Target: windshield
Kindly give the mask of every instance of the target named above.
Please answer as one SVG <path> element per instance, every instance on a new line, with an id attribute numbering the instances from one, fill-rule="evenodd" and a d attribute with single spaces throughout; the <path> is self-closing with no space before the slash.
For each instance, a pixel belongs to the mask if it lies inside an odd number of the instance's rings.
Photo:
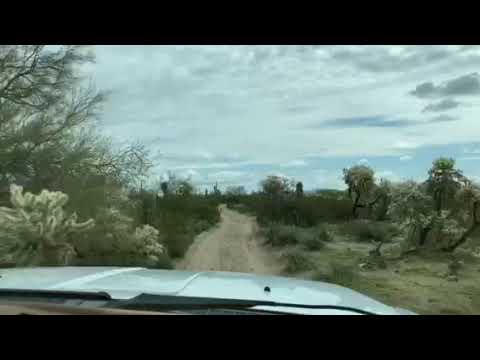
<path id="1" fill-rule="evenodd" d="M 29 283 L 34 288 L 145 293 L 193 296 L 280 302 L 330 306 L 340 304 L 369 311 L 387 305 L 426 314 L 480 314 L 479 172 L 480 148 L 477 127 L 479 86 L 479 46 L 325 46 L 220 46 L 94 46 L 0 45 L 0 267 L 0 287 L 13 289 Z M 141 276 L 134 273 L 141 268 L 169 270 L 169 274 Z M 41 272 L 52 266 L 75 268 L 68 271 Z M 198 272 L 221 272 L 200 277 Z M 244 274 L 262 277 L 252 280 Z"/>

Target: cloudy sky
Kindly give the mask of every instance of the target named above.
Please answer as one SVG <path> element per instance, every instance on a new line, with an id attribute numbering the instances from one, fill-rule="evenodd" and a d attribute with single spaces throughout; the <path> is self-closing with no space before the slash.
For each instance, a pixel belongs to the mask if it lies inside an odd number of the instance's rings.
<path id="1" fill-rule="evenodd" d="M 181 176 L 190 176 L 199 187 L 210 187 L 216 180 L 221 187 L 239 184 L 256 190 L 259 180 L 270 174 L 281 174 L 304 182 L 304 188 L 342 188 L 341 169 L 356 163 L 367 163 L 375 169 L 378 176 L 395 180 L 424 178 L 433 158 L 440 156 L 453 156 L 466 175 L 480 179 L 480 78 L 477 72 L 480 61 L 480 46 L 398 46 L 95 46 L 96 63 L 85 68 L 100 89 L 109 90 L 111 95 L 104 109 L 102 129 L 118 141 L 139 140 L 150 146 L 155 162 L 155 173 L 159 176 L 170 170 Z"/>

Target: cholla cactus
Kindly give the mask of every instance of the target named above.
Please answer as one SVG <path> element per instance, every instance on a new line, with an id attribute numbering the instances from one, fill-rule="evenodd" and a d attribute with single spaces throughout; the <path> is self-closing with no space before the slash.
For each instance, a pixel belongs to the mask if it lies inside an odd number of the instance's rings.
<path id="1" fill-rule="evenodd" d="M 157 229 L 149 225 L 144 225 L 141 227 L 137 227 L 133 237 L 136 243 L 136 248 L 140 256 L 145 256 L 149 260 L 155 262 L 159 261 L 159 256 L 165 252 L 165 247 L 158 242 L 158 237 L 159 233 Z"/>
<path id="2" fill-rule="evenodd" d="M 418 225 L 423 227 L 427 225 L 432 221 L 434 214 L 432 207 L 432 198 L 421 189 L 420 185 L 412 181 L 408 181 L 395 185 L 391 190 L 391 204 L 387 214 L 393 219 L 406 226 L 414 225 Z"/>
<path id="3" fill-rule="evenodd" d="M 452 213 L 439 207 L 435 208 L 436 202 L 434 196 L 429 195 L 422 186 L 410 181 L 396 185 L 392 192 L 392 201 L 389 210 L 389 215 L 408 230 L 406 245 L 416 247 L 426 243 L 427 236 L 432 239 L 431 244 L 446 251 L 452 251 L 457 247 L 465 242 L 468 237 L 480 223 L 477 217 L 478 208 L 480 204 L 480 188 L 465 178 L 455 196 L 465 204 L 465 209 Z"/>
<path id="4" fill-rule="evenodd" d="M 452 217 L 449 211 L 442 210 L 440 214 L 434 216 L 431 222 L 432 233 L 432 237 L 435 241 L 434 245 L 437 247 L 442 249 L 451 244 L 456 242 L 465 232 L 466 228 L 460 225 L 458 221 Z"/>
<path id="5" fill-rule="evenodd" d="M 401 245 L 403 251 L 408 251 L 422 245 L 426 238 L 428 231 L 431 227 L 436 214 L 432 207 L 432 198 L 424 192 L 420 185 L 412 181 L 408 181 L 391 186 L 390 195 L 391 202 L 387 213 L 389 217 L 396 221 L 405 232 L 406 236 Z"/>
<path id="6" fill-rule="evenodd" d="M 31 265 L 35 264 L 66 265 L 74 253 L 73 247 L 68 241 L 68 235 L 75 232 L 82 232 L 92 228 L 95 222 L 91 219 L 81 223 L 77 222 L 76 212 L 68 216 L 63 208 L 68 201 L 68 196 L 61 192 L 51 192 L 44 189 L 38 196 L 28 192 L 24 194 L 21 186 L 12 185 L 10 191 L 13 208 L 0 207 L 0 236 L 3 240 L 1 249 L 3 253 L 7 252 L 12 260 L 18 263 Z"/>
<path id="7" fill-rule="evenodd" d="M 99 212 L 99 217 L 98 215 L 99 222 L 102 222 L 112 234 L 124 235 L 128 233 L 131 233 L 133 225 L 134 220 L 127 216 L 117 209 L 113 207 L 108 207 Z"/>
<path id="8" fill-rule="evenodd" d="M 467 211 L 467 217 L 469 214 L 470 218 L 473 214 L 474 210 L 474 205 L 480 201 L 480 186 L 471 182 L 470 182 L 463 186 L 457 194 L 457 199 L 463 202 Z"/>

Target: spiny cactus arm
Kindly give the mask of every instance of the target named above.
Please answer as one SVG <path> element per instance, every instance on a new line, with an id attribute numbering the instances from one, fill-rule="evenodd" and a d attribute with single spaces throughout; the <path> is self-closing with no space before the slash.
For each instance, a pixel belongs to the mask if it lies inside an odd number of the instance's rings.
<path id="1" fill-rule="evenodd" d="M 0 207 L 0 224 L 4 224 L 8 221 L 9 222 L 18 223 L 23 221 L 23 219 L 22 218 L 18 216 L 18 212 L 14 209 L 4 207 Z"/>
<path id="2" fill-rule="evenodd" d="M 40 222 L 39 221 L 36 225 L 38 233 L 39 236 L 42 237 L 44 236 L 45 228 L 44 223 Z"/>
<path id="3" fill-rule="evenodd" d="M 68 195 L 61 192 L 54 192 L 53 200 L 52 200 L 54 203 L 55 204 L 51 206 L 62 208 L 64 206 L 65 206 L 69 199 Z"/>
<path id="4" fill-rule="evenodd" d="M 35 218 L 35 214 L 31 213 L 29 213 L 23 209 L 21 208 L 16 210 L 19 218 L 26 222 L 32 222 L 33 218 Z"/>
<path id="5" fill-rule="evenodd" d="M 22 194 L 23 190 L 23 187 L 12 184 L 10 187 L 11 196 L 10 197 L 11 202 L 15 209 L 16 208 L 20 208 L 24 207 L 25 203 L 25 200 Z"/>
<path id="6" fill-rule="evenodd" d="M 63 223 L 65 219 L 65 214 L 64 210 L 60 207 L 53 207 L 49 212 L 50 216 L 53 216 L 59 224 Z"/>
<path id="7" fill-rule="evenodd" d="M 72 222 L 69 223 L 69 226 L 68 226 L 71 231 L 78 232 L 85 231 L 91 228 L 95 225 L 95 223 L 93 219 L 90 219 L 86 221 L 81 223 Z"/>
<path id="8" fill-rule="evenodd" d="M 35 195 L 29 192 L 28 192 L 23 195 L 24 203 L 23 208 L 30 208 L 34 206 L 35 206 Z"/>
<path id="9" fill-rule="evenodd" d="M 74 213 L 70 215 L 70 217 L 65 220 L 63 224 L 65 228 L 75 232 L 83 231 L 87 230 L 91 228 L 95 225 L 95 221 L 93 219 L 89 219 L 86 221 L 78 223 L 77 220 L 77 215 L 74 211 Z"/>
<path id="10" fill-rule="evenodd" d="M 60 234 L 56 234 L 56 232 L 58 224 L 57 219 L 53 216 L 48 216 L 45 222 L 44 230 L 42 238 L 43 242 L 47 245 L 49 245 L 53 246 L 55 243 L 55 237 L 60 238 Z"/>
<path id="11" fill-rule="evenodd" d="M 5 214 L 6 215 L 16 216 L 17 212 L 16 209 L 14 209 L 7 207 L 0 207 L 0 216 Z"/>
<path id="12" fill-rule="evenodd" d="M 37 208 L 42 207 L 48 207 L 48 194 L 47 190 L 42 190 L 39 195 L 36 196 L 32 201 L 32 206 Z"/>

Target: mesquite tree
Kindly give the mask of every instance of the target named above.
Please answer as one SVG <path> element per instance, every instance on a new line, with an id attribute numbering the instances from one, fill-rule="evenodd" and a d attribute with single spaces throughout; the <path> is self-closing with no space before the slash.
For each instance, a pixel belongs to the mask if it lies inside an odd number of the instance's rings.
<path id="1" fill-rule="evenodd" d="M 356 165 L 347 169 L 343 169 L 343 178 L 346 185 L 349 197 L 353 200 L 352 211 L 352 215 L 355 219 L 357 216 L 357 209 L 369 206 L 363 202 L 366 202 L 375 186 L 374 171 L 370 167 L 363 165 Z"/>
<path id="2" fill-rule="evenodd" d="M 295 183 L 293 180 L 279 176 L 273 175 L 268 177 L 260 182 L 260 187 L 263 193 L 271 197 L 276 198 L 280 197 L 282 195 L 287 195 L 293 193 L 295 187 Z"/>
<path id="3" fill-rule="evenodd" d="M 151 165 L 148 160 L 148 151 L 140 144 L 114 146 L 108 138 L 98 136 L 95 128 L 106 94 L 96 90 L 92 83 L 87 83 L 81 76 L 80 70 L 84 64 L 94 61 L 94 55 L 84 46 L 70 46 L 50 47 L 42 45 L 0 45 L 0 201 L 7 203 L 9 184 L 15 183 L 23 185 L 27 189 L 37 192 L 45 188 L 63 191 L 65 182 L 77 179 L 81 182 L 91 177 L 103 176 L 112 181 L 126 185 L 145 175 Z"/>

